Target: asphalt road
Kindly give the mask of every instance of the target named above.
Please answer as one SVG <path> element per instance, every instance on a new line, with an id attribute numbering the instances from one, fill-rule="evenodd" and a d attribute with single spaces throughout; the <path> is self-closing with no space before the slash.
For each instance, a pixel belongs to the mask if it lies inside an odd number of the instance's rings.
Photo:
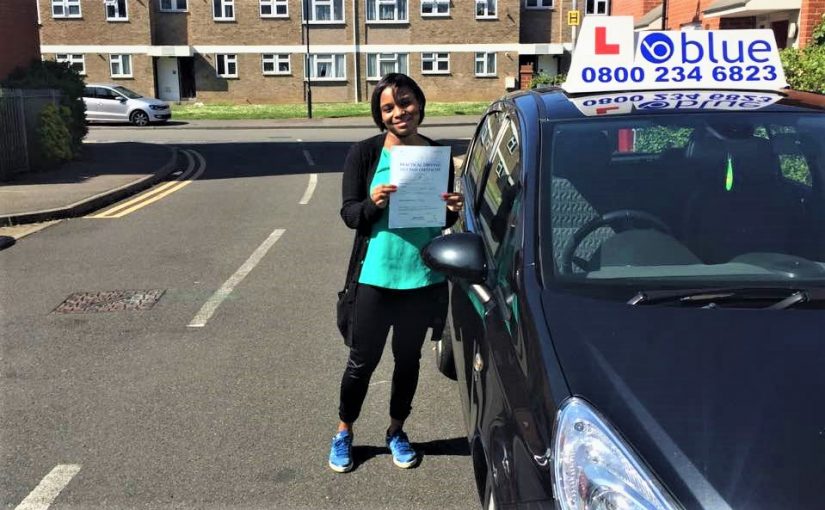
<path id="1" fill-rule="evenodd" d="M 344 277 L 352 236 L 339 219 L 341 166 L 349 141 L 375 131 L 345 130 L 300 133 L 256 129 L 267 141 L 217 131 L 207 144 L 181 144 L 172 129 L 164 141 L 194 152 L 193 165 L 204 172 L 189 185 L 119 218 L 63 220 L 0 252 L 0 503 L 5 508 L 105 509 L 342 508 L 473 508 L 478 507 L 456 385 L 437 373 L 427 344 L 419 389 L 407 430 L 424 457 L 417 470 L 395 469 L 382 441 L 387 419 L 391 356 L 387 352 L 374 376 L 364 412 L 355 429 L 356 470 L 343 476 L 328 470 L 326 459 L 337 416 L 337 391 L 347 352 L 334 325 L 334 297 Z M 163 292 L 151 309 L 60 314 L 58 308 L 70 294 L 122 290 Z M 437 138 L 467 139 L 473 127 L 425 133 Z M 89 137 L 100 140 L 128 130 L 94 130 Z M 208 304 L 215 305 L 202 327 L 192 327 Z"/>

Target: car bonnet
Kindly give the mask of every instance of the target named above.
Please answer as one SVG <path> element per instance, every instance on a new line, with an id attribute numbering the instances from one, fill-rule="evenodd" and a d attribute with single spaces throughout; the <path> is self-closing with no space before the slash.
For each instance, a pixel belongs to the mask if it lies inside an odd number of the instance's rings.
<path id="1" fill-rule="evenodd" d="M 810 508 L 821 499 L 820 485 L 825 476 L 825 312 L 808 310 L 694 309 L 667 307 L 634 307 L 627 304 L 546 290 L 543 295 L 543 305 L 555 351 L 572 393 L 587 400 L 606 416 L 686 507 L 721 508 Z"/>

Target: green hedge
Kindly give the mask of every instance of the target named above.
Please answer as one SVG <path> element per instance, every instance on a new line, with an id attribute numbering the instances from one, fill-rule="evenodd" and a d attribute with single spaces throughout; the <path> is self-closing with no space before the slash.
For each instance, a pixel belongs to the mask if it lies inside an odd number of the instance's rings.
<path id="1" fill-rule="evenodd" d="M 783 50 L 780 54 L 788 83 L 794 89 L 821 93 L 825 93 L 825 14 L 823 14 L 823 21 L 819 23 L 812 33 L 811 45 L 803 49 L 790 48 Z"/>
<path id="2" fill-rule="evenodd" d="M 82 99 L 85 83 L 82 76 L 67 64 L 53 61 L 33 61 L 29 68 L 18 68 L 6 79 L 0 82 L 0 86 L 8 88 L 33 89 L 59 89 L 62 93 L 61 105 L 68 110 L 68 115 L 62 117 L 67 122 L 66 126 L 70 135 L 70 146 L 72 157 L 78 155 L 82 147 L 82 142 L 88 130 L 85 120 L 85 104 Z"/>
<path id="3" fill-rule="evenodd" d="M 536 88 L 540 86 L 557 85 L 563 84 L 566 79 L 566 74 L 549 75 L 549 74 L 542 73 L 534 76 L 531 80 L 529 84 L 529 88 L 532 89 Z"/>
<path id="4" fill-rule="evenodd" d="M 72 159 L 73 154 L 71 135 L 67 125 L 71 117 L 71 111 L 63 105 L 59 109 L 53 105 L 49 104 L 43 108 L 39 116 L 38 135 L 39 150 L 37 156 L 39 166 L 48 167 L 60 162 Z"/>

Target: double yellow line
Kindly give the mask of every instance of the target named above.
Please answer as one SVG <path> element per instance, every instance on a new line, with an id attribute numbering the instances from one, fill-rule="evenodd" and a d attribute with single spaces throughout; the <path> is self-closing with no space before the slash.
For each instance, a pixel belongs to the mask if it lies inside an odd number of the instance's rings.
<path id="1" fill-rule="evenodd" d="M 138 210 L 155 202 L 183 188 L 201 176 L 206 168 L 206 161 L 200 153 L 190 150 L 181 150 L 188 162 L 186 170 L 177 179 L 165 183 L 139 195 L 125 202 L 116 205 L 102 212 L 87 216 L 87 218 L 106 219 L 119 218 Z"/>

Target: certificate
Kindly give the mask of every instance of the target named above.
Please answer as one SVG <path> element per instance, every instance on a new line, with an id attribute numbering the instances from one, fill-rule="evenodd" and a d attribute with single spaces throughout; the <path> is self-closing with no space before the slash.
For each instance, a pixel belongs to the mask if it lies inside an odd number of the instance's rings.
<path id="1" fill-rule="evenodd" d="M 447 192 L 451 151 L 450 147 L 410 146 L 395 146 L 391 149 L 390 168 L 390 183 L 398 187 L 389 199 L 389 228 L 434 227 L 441 227 L 445 225 L 446 204 L 440 194 Z"/>

